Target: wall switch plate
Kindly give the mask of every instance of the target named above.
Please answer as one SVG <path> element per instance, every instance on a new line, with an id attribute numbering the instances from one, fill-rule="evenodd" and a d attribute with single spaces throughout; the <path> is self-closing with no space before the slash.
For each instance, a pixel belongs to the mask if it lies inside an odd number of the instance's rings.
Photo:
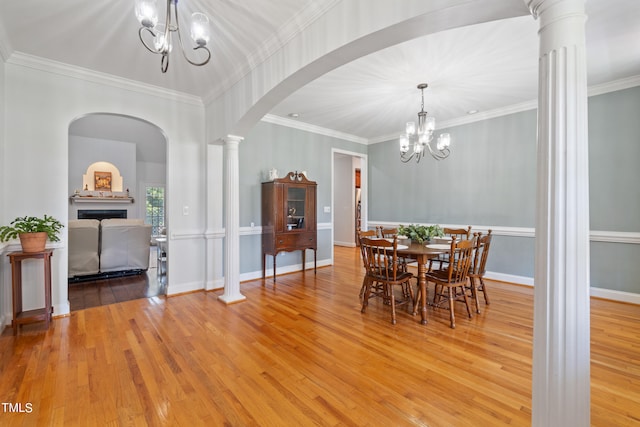
<path id="1" fill-rule="evenodd" d="M 331 210 L 330 206 L 325 206 L 324 209 L 324 213 L 330 213 L 331 211 Z"/>
<path id="2" fill-rule="evenodd" d="M 188 216 L 189 214 L 189 206 L 183 206 L 183 214 L 184 216 Z"/>

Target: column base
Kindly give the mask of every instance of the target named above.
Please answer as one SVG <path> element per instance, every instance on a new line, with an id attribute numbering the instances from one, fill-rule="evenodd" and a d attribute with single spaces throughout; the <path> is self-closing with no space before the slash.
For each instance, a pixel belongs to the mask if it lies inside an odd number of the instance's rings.
<path id="1" fill-rule="evenodd" d="M 218 297 L 218 299 L 227 305 L 245 301 L 246 300 L 246 296 L 242 295 L 241 293 L 237 293 L 237 294 L 230 295 L 224 294 Z"/>

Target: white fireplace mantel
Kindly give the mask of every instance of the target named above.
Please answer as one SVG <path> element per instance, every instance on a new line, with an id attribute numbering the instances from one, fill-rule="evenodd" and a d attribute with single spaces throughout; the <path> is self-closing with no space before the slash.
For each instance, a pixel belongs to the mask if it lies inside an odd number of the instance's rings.
<path id="1" fill-rule="evenodd" d="M 134 203 L 134 198 L 130 197 L 105 197 L 83 196 L 69 196 L 70 203 Z"/>

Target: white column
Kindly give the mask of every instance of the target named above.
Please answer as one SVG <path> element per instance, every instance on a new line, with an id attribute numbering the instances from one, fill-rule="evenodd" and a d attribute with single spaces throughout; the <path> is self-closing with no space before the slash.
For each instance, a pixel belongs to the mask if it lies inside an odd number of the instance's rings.
<path id="1" fill-rule="evenodd" d="M 239 269 L 239 162 L 238 147 L 243 138 L 238 136 L 228 135 L 224 140 L 225 174 L 225 240 L 224 244 L 225 248 L 225 265 L 224 274 L 225 278 L 224 293 L 218 298 L 227 304 L 243 301 L 247 298 L 240 293 Z"/>
<path id="2" fill-rule="evenodd" d="M 207 253 L 205 290 L 211 290 L 224 288 L 224 269 L 223 260 L 225 259 L 224 252 L 224 214 L 223 210 L 225 205 L 224 198 L 224 148 L 222 143 L 216 144 L 207 144 L 207 190 L 206 194 L 207 198 L 206 233 L 206 253 Z"/>
<path id="3" fill-rule="evenodd" d="M 589 284 L 589 227 L 587 82 L 586 77 L 584 0 L 524 0 L 535 18 L 540 18 L 540 31 L 537 174 L 537 201 L 535 259 L 532 420 L 532 426 L 590 426 L 590 329 Z"/>

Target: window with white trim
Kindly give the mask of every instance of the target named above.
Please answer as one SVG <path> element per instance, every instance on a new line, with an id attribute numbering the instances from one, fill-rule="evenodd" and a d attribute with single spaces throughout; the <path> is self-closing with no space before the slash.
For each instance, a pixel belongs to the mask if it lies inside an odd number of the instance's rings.
<path id="1" fill-rule="evenodd" d="M 157 236 L 161 234 L 161 230 L 165 228 L 165 188 L 162 186 L 147 186 L 145 189 L 145 223 L 152 225 L 152 235 Z"/>

